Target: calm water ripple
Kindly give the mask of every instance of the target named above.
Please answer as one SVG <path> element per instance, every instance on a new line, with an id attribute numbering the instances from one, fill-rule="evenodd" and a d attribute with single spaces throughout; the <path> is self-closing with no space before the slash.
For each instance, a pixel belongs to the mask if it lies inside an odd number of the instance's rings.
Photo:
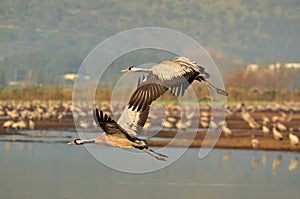
<path id="1" fill-rule="evenodd" d="M 241 198 L 245 199 L 250 198 L 299 198 L 300 192 L 300 181 L 299 154 L 293 153 L 233 150 L 223 150 L 215 149 L 205 158 L 200 160 L 197 155 L 200 150 L 195 148 L 190 149 L 177 161 L 165 168 L 155 172 L 144 174 L 130 174 L 119 172 L 105 166 L 92 157 L 83 146 L 69 146 L 63 143 L 74 135 L 69 132 L 60 133 L 51 131 L 43 132 L 34 139 L 40 139 L 45 135 L 44 141 L 49 144 L 33 142 L 11 142 L 9 137 L 1 136 L 0 170 L 1 182 L 0 190 L 2 198 L 106 198 L 135 198 L 139 195 L 149 199 L 158 198 Z M 167 148 L 168 154 L 176 153 L 177 148 Z M 109 154 L 113 147 L 100 146 Z M 117 156 L 111 158 L 119 158 L 126 164 L 126 159 Z M 51 143 L 60 139 L 61 143 Z M 16 137 L 22 139 L 27 136 Z"/>

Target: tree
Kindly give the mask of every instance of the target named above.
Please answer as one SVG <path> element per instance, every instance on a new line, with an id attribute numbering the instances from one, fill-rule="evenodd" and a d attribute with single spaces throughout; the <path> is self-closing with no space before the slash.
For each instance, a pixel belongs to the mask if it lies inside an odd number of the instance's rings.
<path id="1" fill-rule="evenodd" d="M 292 71 L 291 70 L 284 67 L 281 67 L 272 69 L 267 68 L 260 72 L 260 83 L 267 88 L 272 89 L 282 89 L 287 88 L 289 83 L 292 81 L 293 77 Z"/>
<path id="2" fill-rule="evenodd" d="M 258 77 L 256 73 L 251 71 L 236 70 L 232 72 L 231 72 L 226 79 L 226 85 L 238 88 L 244 88 L 248 89 L 254 87 L 256 87 L 258 83 Z"/>
<path id="3" fill-rule="evenodd" d="M 2 69 L 0 73 L 0 88 L 4 88 L 5 87 L 7 83 L 5 71 Z"/>

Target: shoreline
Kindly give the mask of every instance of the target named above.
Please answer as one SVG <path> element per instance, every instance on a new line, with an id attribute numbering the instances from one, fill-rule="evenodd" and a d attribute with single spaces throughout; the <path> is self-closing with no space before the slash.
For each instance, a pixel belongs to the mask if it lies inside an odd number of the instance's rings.
<path id="1" fill-rule="evenodd" d="M 214 148 L 229 149 L 260 150 L 296 152 L 300 154 L 300 145 L 290 147 L 289 133 L 291 132 L 300 138 L 300 111 L 294 111 L 290 121 L 283 121 L 282 123 L 286 126 L 287 130 L 282 133 L 283 137 L 282 141 L 275 140 L 273 136 L 272 129 L 273 121 L 268 122 L 266 126 L 270 129 L 270 133 L 266 134 L 262 132 L 261 127 L 263 124 L 263 117 L 274 118 L 283 116 L 281 111 L 272 111 L 268 110 L 264 111 L 260 111 L 256 110 L 251 112 L 251 115 L 260 126 L 258 129 L 251 129 L 248 124 L 242 118 L 242 114 L 239 110 L 232 114 L 228 114 L 226 117 L 227 126 L 231 129 L 232 135 L 226 137 L 223 133 L 210 131 L 209 137 L 214 137 L 218 141 L 212 140 Z M 202 126 L 201 122 L 195 117 L 190 120 L 192 129 L 188 128 L 179 132 L 177 129 L 170 129 L 162 128 L 161 123 L 165 116 L 163 109 L 155 109 L 155 117 L 152 117 L 151 122 L 151 126 L 147 128 L 141 133 L 140 137 L 147 140 L 149 146 L 158 147 L 168 146 L 173 147 L 202 147 L 203 141 L 207 135 L 207 131 L 206 128 L 201 128 Z M 74 119 L 70 111 L 68 111 L 66 115 L 59 121 L 56 116 L 45 119 L 35 120 L 35 130 L 48 131 L 62 131 L 71 132 L 64 137 L 56 139 L 55 143 L 66 143 L 78 137 L 77 130 L 75 126 Z M 51 142 L 51 140 L 47 140 L 47 137 L 35 137 L 29 132 L 27 132 L 26 139 L 14 136 L 9 137 L 10 135 L 19 135 L 21 130 L 5 129 L 2 127 L 4 122 L 8 120 L 8 116 L 4 118 L 0 118 L 0 141 L 10 141 L 28 142 L 31 140 L 36 139 L 32 142 Z M 95 138 L 100 131 L 102 130 L 93 123 L 93 119 L 86 116 L 80 116 L 80 117 L 87 119 L 88 130 L 84 128 L 77 129 L 81 132 L 88 132 L 95 133 Z M 251 141 L 253 137 L 259 141 L 259 145 L 257 149 L 253 148 Z M 289 110 L 284 113 L 289 116 Z M 206 109 L 200 111 L 204 113 Z"/>
<path id="2" fill-rule="evenodd" d="M 264 135 L 258 130 L 254 131 L 250 129 L 241 129 L 234 131 L 234 135 L 230 136 L 224 136 L 222 133 L 220 136 L 216 135 L 218 140 L 215 144 L 213 139 L 213 148 L 224 149 L 258 150 L 271 151 L 278 151 L 293 152 L 300 153 L 300 145 L 295 146 L 291 147 L 288 137 L 288 132 L 284 132 L 284 139 L 280 141 L 274 139 L 272 133 L 268 135 Z M 146 139 L 149 146 L 156 147 L 162 147 L 166 146 L 173 147 L 187 147 L 198 148 L 202 147 L 204 139 L 206 135 L 206 130 L 199 130 L 196 132 L 190 131 L 188 130 L 181 134 L 178 134 L 177 130 L 168 130 L 164 129 L 153 135 L 153 133 L 150 129 L 141 135 Z M 64 118 L 61 122 L 53 120 L 47 121 L 37 121 L 35 131 L 44 130 L 67 131 L 75 133 L 70 135 L 64 138 L 66 139 L 70 139 L 70 141 L 75 137 L 77 137 L 76 130 L 74 123 L 72 118 Z M 1 142 L 30 142 L 37 143 L 35 142 L 48 143 L 68 143 L 65 140 L 52 142 L 35 140 L 28 140 L 16 139 L 12 140 L 6 139 L 0 139 Z M 3 137 L 13 135 L 18 135 L 20 130 L 16 130 L 0 128 L 0 136 Z M 259 145 L 257 149 L 253 148 L 251 142 L 251 135 L 255 135 L 255 138 L 259 140 Z M 300 132 L 292 132 L 298 136 L 300 136 Z M 0 119 L 0 125 L 4 122 Z M 95 134 L 97 134 L 98 130 L 95 130 Z"/>

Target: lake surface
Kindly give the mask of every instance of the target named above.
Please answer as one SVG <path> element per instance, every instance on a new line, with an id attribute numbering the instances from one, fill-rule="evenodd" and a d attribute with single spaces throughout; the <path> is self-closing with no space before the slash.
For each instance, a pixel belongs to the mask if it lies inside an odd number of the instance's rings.
<path id="1" fill-rule="evenodd" d="M 35 132 L 38 136 L 34 136 L 33 142 L 27 141 L 21 143 L 21 139 L 27 139 L 34 132 L 26 132 L 22 135 L 0 136 L 1 140 L 0 145 L 0 188 L 1 198 L 50 198 L 152 198 L 220 198 L 224 199 L 241 198 L 271 198 L 300 198 L 300 169 L 298 164 L 299 154 L 295 153 L 214 149 L 208 156 L 203 159 L 198 158 L 199 149 L 195 148 L 188 149 L 179 159 L 168 166 L 157 171 L 139 174 L 124 173 L 108 167 L 93 157 L 84 146 L 71 146 L 63 143 L 72 140 L 73 132 Z M 112 159 L 120 159 L 123 164 L 129 164 L 128 160 L 114 152 L 121 149 L 99 145 L 101 150 L 113 155 Z M 163 151 L 171 156 L 179 149 L 175 148 L 167 148 Z M 159 161 L 149 156 L 142 154 L 149 159 L 149 164 L 155 164 Z"/>

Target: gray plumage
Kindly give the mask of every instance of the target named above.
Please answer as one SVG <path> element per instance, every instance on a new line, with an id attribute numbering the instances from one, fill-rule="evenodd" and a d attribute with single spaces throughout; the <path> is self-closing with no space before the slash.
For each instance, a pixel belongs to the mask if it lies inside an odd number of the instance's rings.
<path id="1" fill-rule="evenodd" d="M 145 124 L 149 114 L 150 107 L 149 105 L 143 110 L 134 110 L 127 105 L 124 110 L 117 123 L 121 129 L 125 131 L 129 134 L 133 136 L 137 136 L 142 130 Z"/>
<path id="2" fill-rule="evenodd" d="M 139 68 L 132 66 L 128 69 L 122 71 L 125 72 L 131 71 L 136 72 L 144 72 L 148 73 L 147 77 L 141 82 L 139 87 L 135 91 L 130 98 L 129 103 L 129 108 L 134 108 L 131 110 L 143 110 L 155 100 L 163 94 L 168 90 L 176 96 L 183 96 L 185 91 L 188 87 L 194 80 L 200 81 L 205 81 L 207 84 L 209 86 L 216 90 L 219 94 L 228 95 L 225 91 L 217 88 L 208 82 L 207 80 L 210 76 L 205 70 L 205 68 L 196 63 L 191 61 L 187 58 L 183 57 L 176 57 L 172 60 L 165 60 L 159 64 L 155 65 L 150 69 L 145 69 Z"/>
<path id="3" fill-rule="evenodd" d="M 148 145 L 146 141 L 135 136 L 131 135 L 125 131 L 122 127 L 109 116 L 96 108 L 93 112 L 93 114 L 95 121 L 98 125 L 104 132 L 98 136 L 92 139 L 75 139 L 74 141 L 67 143 L 69 144 L 73 144 L 80 145 L 88 143 L 95 143 L 104 142 L 109 145 L 121 148 L 135 148 L 143 151 L 159 160 L 161 160 L 165 161 L 168 156 L 159 153 L 152 150 Z"/>

